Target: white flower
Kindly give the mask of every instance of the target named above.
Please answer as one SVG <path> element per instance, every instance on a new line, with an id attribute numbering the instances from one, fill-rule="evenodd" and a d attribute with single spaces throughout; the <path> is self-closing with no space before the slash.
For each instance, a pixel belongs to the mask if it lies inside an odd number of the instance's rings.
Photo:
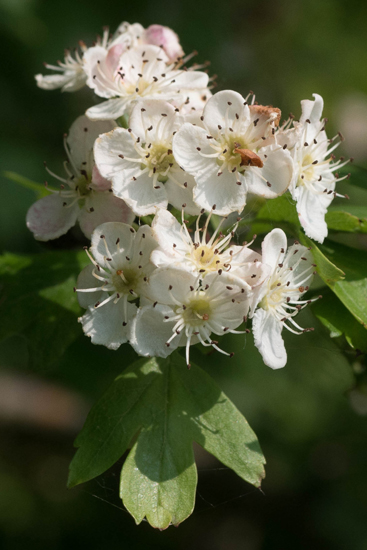
<path id="1" fill-rule="evenodd" d="M 53 190 L 47 187 L 52 194 L 41 199 L 32 205 L 27 214 L 27 225 L 37 240 L 45 241 L 55 239 L 64 234 L 78 221 L 84 234 L 89 238 L 94 228 L 106 221 L 117 221 L 130 223 L 134 220 L 134 215 L 123 201 L 112 194 L 111 183 L 101 176 L 94 163 L 93 154 L 93 144 L 98 135 L 112 127 L 112 123 L 104 122 L 93 123 L 86 116 L 80 116 L 73 124 L 70 129 L 69 134 L 64 140 L 65 149 L 69 160 L 64 163 L 66 177 L 58 176 L 46 168 L 51 175 L 61 182 L 61 190 Z"/>
<path id="2" fill-rule="evenodd" d="M 185 90 L 205 89 L 208 83 L 208 77 L 206 73 L 195 71 L 187 71 L 176 69 L 174 64 L 167 66 L 168 58 L 162 49 L 156 46 L 142 45 L 124 52 L 120 55 L 117 54 L 119 45 L 117 44 L 111 55 L 111 62 L 97 63 L 95 73 L 91 76 L 96 82 L 95 92 L 102 97 L 111 98 L 104 102 L 87 110 L 87 116 L 94 120 L 114 120 L 123 115 L 129 114 L 134 103 L 138 100 L 144 98 L 148 99 L 179 100 L 180 96 L 186 97 Z"/>
<path id="3" fill-rule="evenodd" d="M 128 340 L 129 326 L 138 309 L 136 304 L 131 302 L 146 295 L 148 283 L 148 277 L 155 268 L 149 260 L 152 251 L 157 246 L 149 226 L 141 226 L 137 232 L 128 224 L 109 222 L 99 226 L 92 234 L 92 243 L 89 256 L 93 265 L 87 266 L 80 274 L 77 283 L 78 298 L 81 306 L 87 309 L 86 313 L 80 318 L 84 331 L 91 339 L 94 344 L 100 344 L 112 349 L 116 349 Z"/>
<path id="4" fill-rule="evenodd" d="M 212 96 L 205 105 L 203 113 L 203 128 L 185 123 L 173 139 L 173 153 L 178 163 L 195 178 L 194 200 L 202 208 L 209 211 L 213 209 L 220 215 L 226 215 L 234 211 L 241 212 L 245 205 L 247 193 L 252 193 L 267 198 L 273 198 L 285 192 L 291 181 L 293 170 L 293 163 L 289 152 L 275 143 L 272 135 L 279 120 L 279 109 L 248 104 L 240 94 L 232 91 L 223 91 Z"/>
<path id="5" fill-rule="evenodd" d="M 290 189 L 293 199 L 297 201 L 297 210 L 300 222 L 308 236 L 321 243 L 323 242 L 328 233 L 325 215 L 328 207 L 335 196 L 345 196 L 335 193 L 335 183 L 350 176 L 345 176 L 341 178 L 334 172 L 348 163 L 339 161 L 333 163 L 333 152 L 340 142 L 334 143 L 335 138 L 328 140 L 325 130 L 325 119 L 321 119 L 323 108 L 323 100 L 320 95 L 314 94 L 315 101 L 307 100 L 302 100 L 302 115 L 299 123 L 295 123 L 295 128 L 286 131 L 283 136 L 277 136 L 278 141 L 286 143 L 294 159 L 295 171 Z"/>
<path id="6" fill-rule="evenodd" d="M 182 170 L 176 163 L 172 154 L 172 136 L 182 123 L 182 119 L 176 112 L 173 106 L 162 100 L 145 100 L 139 102 L 133 109 L 129 123 L 130 129 L 117 128 L 110 132 L 99 137 L 95 142 L 94 152 L 97 165 L 101 174 L 112 181 L 114 194 L 118 197 L 123 198 L 137 215 L 155 214 L 158 208 L 166 208 L 168 202 L 180 210 L 184 204 L 188 214 L 197 214 L 199 210 L 193 201 L 192 196 L 193 178 Z"/>
<path id="7" fill-rule="evenodd" d="M 253 316 L 253 331 L 255 343 L 261 354 L 265 364 L 274 369 L 284 367 L 288 359 L 281 334 L 283 327 L 296 335 L 313 329 L 302 329 L 293 319 L 300 309 L 301 309 L 314 300 L 299 300 L 308 289 L 313 278 L 315 266 L 310 250 L 300 244 L 296 243 L 287 250 L 287 241 L 285 233 L 280 229 L 274 229 L 265 238 L 262 244 L 262 261 L 271 268 L 271 275 L 259 289 L 256 296 L 255 307 L 258 303 L 258 308 Z"/>
<path id="8" fill-rule="evenodd" d="M 160 25 L 155 24 L 150 26 L 145 30 L 143 35 L 143 39 L 145 43 L 162 47 L 171 62 L 175 61 L 179 58 L 181 58 L 184 54 L 177 35 L 174 31 L 167 27 Z"/>
<path id="9" fill-rule="evenodd" d="M 173 215 L 168 210 L 159 210 L 152 223 L 152 230 L 159 246 L 152 254 L 151 261 L 158 267 L 175 267 L 205 276 L 205 283 L 207 280 L 206 275 L 213 272 L 224 273 L 229 272 L 233 277 L 237 277 L 248 284 L 252 288 L 256 287 L 262 283 L 269 273 L 268 267 L 262 263 L 260 255 L 245 246 L 229 246 L 236 229 L 236 224 L 226 236 L 219 232 L 223 221 L 222 221 L 209 239 L 207 235 L 211 215 L 209 214 L 204 226 L 200 229 L 200 215 L 197 219 L 196 229 L 192 236 L 189 232 L 184 222 L 181 226 Z"/>
<path id="10" fill-rule="evenodd" d="M 190 366 L 189 353 L 190 345 L 199 342 L 205 346 L 210 346 L 227 355 L 231 355 L 220 349 L 217 341 L 211 339 L 211 334 L 222 335 L 228 332 L 238 333 L 235 329 L 242 323 L 249 309 L 249 299 L 252 293 L 250 286 L 227 274 L 210 273 L 205 278 L 204 282 L 196 275 L 187 271 L 173 268 L 158 269 L 151 275 L 149 283 L 149 295 L 152 300 L 156 300 L 153 305 L 144 306 L 138 313 L 131 325 L 130 342 L 139 355 L 166 357 L 179 346 L 186 346 L 186 362 Z"/>
<path id="11" fill-rule="evenodd" d="M 66 50 L 64 60 L 64 62 L 59 61 L 57 65 L 44 64 L 46 68 L 56 72 L 58 74 L 46 75 L 37 74 L 35 77 L 38 87 L 47 90 L 53 90 L 59 88 L 63 91 L 72 92 L 77 91 L 85 85 L 87 80 L 87 76 L 84 70 L 84 63 L 83 58 L 76 48 L 75 53 L 75 58 L 73 58 L 70 51 Z M 87 50 L 86 46 L 81 41 L 80 48 L 83 53 Z"/>

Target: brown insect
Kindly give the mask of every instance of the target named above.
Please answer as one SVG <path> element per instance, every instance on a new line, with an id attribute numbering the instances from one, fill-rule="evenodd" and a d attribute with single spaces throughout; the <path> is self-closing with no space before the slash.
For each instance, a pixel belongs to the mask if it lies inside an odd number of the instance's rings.
<path id="1" fill-rule="evenodd" d="M 241 161 L 240 165 L 243 166 L 254 166 L 262 168 L 263 166 L 263 162 L 259 156 L 255 153 L 252 151 L 248 149 L 244 149 L 240 148 L 240 144 L 237 143 L 234 145 L 239 146 L 234 149 L 234 153 L 239 154 L 241 157 Z"/>
<path id="2" fill-rule="evenodd" d="M 250 105 L 250 111 L 254 114 L 261 116 L 263 115 L 267 117 L 267 118 L 274 117 L 274 123 L 276 127 L 277 125 L 278 127 L 281 116 L 281 111 L 279 108 L 275 108 L 271 106 L 257 105 Z"/>

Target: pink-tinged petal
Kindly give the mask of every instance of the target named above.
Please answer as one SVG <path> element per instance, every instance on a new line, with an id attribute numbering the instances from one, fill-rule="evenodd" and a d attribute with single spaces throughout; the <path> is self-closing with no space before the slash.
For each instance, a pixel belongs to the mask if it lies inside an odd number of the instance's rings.
<path id="1" fill-rule="evenodd" d="M 112 74 L 117 70 L 119 64 L 120 58 L 125 49 L 124 45 L 122 44 L 117 44 L 109 48 L 108 53 L 106 59 L 106 65 L 109 70 Z"/>
<path id="2" fill-rule="evenodd" d="M 260 150 L 259 155 L 263 160 L 264 164 L 263 168 L 255 167 L 250 167 L 245 170 L 244 177 L 248 188 L 248 192 L 266 198 L 275 198 L 285 192 L 288 188 L 292 180 L 294 169 L 293 161 L 288 150 L 284 150 L 275 145 L 271 145 Z"/>
<path id="3" fill-rule="evenodd" d="M 92 180 L 90 186 L 90 187 L 96 191 L 107 191 L 112 188 L 111 187 L 111 181 L 103 177 L 100 173 L 97 166 L 95 164 L 93 167 L 92 176 Z"/>
<path id="4" fill-rule="evenodd" d="M 112 122 L 104 121 L 93 122 L 83 115 L 77 118 L 70 127 L 66 140 L 67 144 L 73 163 L 79 171 L 85 169 L 90 164 L 90 160 L 92 153 L 95 140 L 99 135 L 112 130 L 113 126 Z"/>
<path id="5" fill-rule="evenodd" d="M 284 258 L 287 247 L 287 238 L 283 230 L 276 228 L 267 234 L 262 243 L 262 261 L 266 264 L 271 267 L 272 271 L 274 271 Z"/>
<path id="6" fill-rule="evenodd" d="M 213 137 L 217 137 L 220 133 L 218 125 L 224 128 L 237 128 L 238 125 L 250 120 L 249 106 L 244 105 L 245 100 L 239 93 L 229 90 L 225 90 L 215 94 L 210 98 L 205 106 L 203 113 L 204 118 L 204 122 L 209 132 Z"/>
<path id="7" fill-rule="evenodd" d="M 153 186 L 153 179 L 146 173 L 137 176 L 134 181 L 129 175 L 123 172 L 114 177 L 113 182 L 113 189 L 114 193 L 117 197 L 121 198 L 126 202 L 136 215 L 141 216 L 155 214 L 158 208 L 167 208 L 167 194 L 163 183 L 157 182 L 157 186 Z"/>
<path id="8" fill-rule="evenodd" d="M 94 192 L 86 200 L 84 207 L 80 210 L 79 219 L 80 227 L 87 238 L 90 238 L 92 233 L 96 227 L 106 222 L 120 222 L 128 224 L 132 223 L 135 217 L 133 213 L 123 200 L 116 197 L 110 192 Z"/>
<path id="9" fill-rule="evenodd" d="M 216 159 L 208 158 L 202 155 L 215 154 L 214 149 L 210 145 L 210 140 L 207 138 L 208 132 L 202 128 L 194 126 L 189 123 L 185 123 L 179 131 L 175 135 L 173 139 L 173 154 L 178 164 L 184 168 L 187 172 L 195 177 L 200 173 L 204 173 L 214 165 L 218 166 L 216 163 Z"/>
<path id="10" fill-rule="evenodd" d="M 136 316 L 131 324 L 131 328 L 129 338 L 130 343 L 136 352 L 141 356 L 162 357 L 166 357 L 172 353 L 178 346 L 181 338 L 178 336 L 172 340 L 169 346 L 165 344 L 172 335 L 172 329 L 175 323 L 173 322 L 169 323 L 165 322 L 164 317 L 174 315 L 173 311 L 170 307 L 158 305 L 154 306 L 146 306 L 139 310 Z"/>
<path id="11" fill-rule="evenodd" d="M 242 182 L 240 186 L 237 182 L 241 181 L 235 174 L 226 170 L 218 177 L 218 165 L 215 164 L 205 173 L 201 173 L 195 178 L 197 183 L 193 191 L 194 201 L 200 207 L 208 211 L 214 210 L 219 215 L 225 216 L 233 212 L 241 212 L 246 204 L 246 187 Z"/>
<path id="12" fill-rule="evenodd" d="M 45 241 L 55 239 L 66 233 L 69 229 L 75 225 L 79 211 L 79 207 L 77 203 L 71 206 L 63 205 L 67 201 L 57 194 L 52 194 L 41 199 L 32 205 L 28 211 L 26 220 L 27 226 L 34 235 L 36 240 Z M 67 204 L 71 204 L 70 199 Z"/>
<path id="13" fill-rule="evenodd" d="M 115 350 L 119 348 L 122 344 L 127 342 L 130 322 L 136 314 L 137 308 L 134 304 L 127 303 L 127 317 L 125 319 L 123 299 L 120 299 L 116 305 L 111 301 L 98 308 L 90 307 L 80 320 L 85 334 L 90 337 L 93 344 L 103 345 L 110 349 Z M 123 327 L 123 322 L 127 324 Z M 105 292 L 106 297 L 109 296 Z"/>
<path id="14" fill-rule="evenodd" d="M 87 117 L 91 120 L 117 120 L 121 116 L 128 112 L 131 101 L 131 98 L 114 98 L 103 102 L 93 107 L 89 108 L 86 112 Z"/>
<path id="15" fill-rule="evenodd" d="M 262 356 L 264 363 L 272 369 L 276 369 L 284 367 L 287 361 L 287 354 L 285 348 L 283 339 L 281 335 L 282 329 L 282 323 L 267 311 L 261 308 L 259 308 L 254 315 L 252 324 L 252 328 L 255 344 Z"/>
<path id="16" fill-rule="evenodd" d="M 76 287 L 78 289 L 85 289 L 92 288 L 101 287 L 103 283 L 95 277 L 94 278 L 93 273 L 96 269 L 93 264 L 88 264 L 81 272 L 78 277 Z M 102 301 L 103 297 L 107 298 L 107 293 L 102 291 L 82 292 L 77 292 L 78 299 L 80 306 L 86 309 L 90 306 L 95 304 L 98 301 Z"/>
<path id="17" fill-rule="evenodd" d="M 177 35 L 174 31 L 167 27 L 160 25 L 155 24 L 148 27 L 144 32 L 143 39 L 145 43 L 154 45 L 162 47 L 167 55 L 169 57 L 170 61 L 174 61 L 178 58 L 183 56 L 184 54 Z"/>
<path id="18" fill-rule="evenodd" d="M 322 97 L 317 94 L 312 94 L 315 99 L 314 101 L 310 100 L 302 100 L 301 102 L 302 110 L 302 114 L 300 120 L 302 124 L 306 123 L 306 120 L 309 120 L 312 124 L 320 121 L 322 114 L 324 102 Z"/>

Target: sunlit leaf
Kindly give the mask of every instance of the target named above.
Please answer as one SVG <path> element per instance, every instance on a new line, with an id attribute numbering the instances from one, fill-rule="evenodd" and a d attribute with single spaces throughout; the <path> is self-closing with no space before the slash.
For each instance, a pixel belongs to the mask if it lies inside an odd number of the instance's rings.
<path id="1" fill-rule="evenodd" d="M 192 446 L 194 440 L 244 479 L 258 488 L 264 475 L 264 459 L 257 438 L 245 419 L 208 374 L 194 364 L 189 371 L 181 356 L 176 353 L 166 359 L 143 359 L 128 367 L 92 409 L 82 431 L 76 440 L 77 452 L 70 466 L 69 486 L 73 486 L 93 478 L 103 473 L 123 455 L 135 435 L 139 434 L 124 464 L 121 475 L 120 494 L 124 504 L 139 524 L 145 516 L 152 526 L 163 529 L 172 524 L 177 525 L 191 514 L 194 507 L 197 475 Z"/>

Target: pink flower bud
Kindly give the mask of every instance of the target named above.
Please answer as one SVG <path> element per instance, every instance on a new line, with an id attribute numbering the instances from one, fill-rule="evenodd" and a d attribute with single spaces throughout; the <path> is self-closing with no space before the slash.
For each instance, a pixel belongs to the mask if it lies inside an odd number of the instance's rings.
<path id="1" fill-rule="evenodd" d="M 152 25 L 146 29 L 144 35 L 144 39 L 145 43 L 158 46 L 162 46 L 165 52 L 171 61 L 175 61 L 178 57 L 182 57 L 184 54 L 177 35 L 174 31 L 167 27 L 160 25 Z"/>

